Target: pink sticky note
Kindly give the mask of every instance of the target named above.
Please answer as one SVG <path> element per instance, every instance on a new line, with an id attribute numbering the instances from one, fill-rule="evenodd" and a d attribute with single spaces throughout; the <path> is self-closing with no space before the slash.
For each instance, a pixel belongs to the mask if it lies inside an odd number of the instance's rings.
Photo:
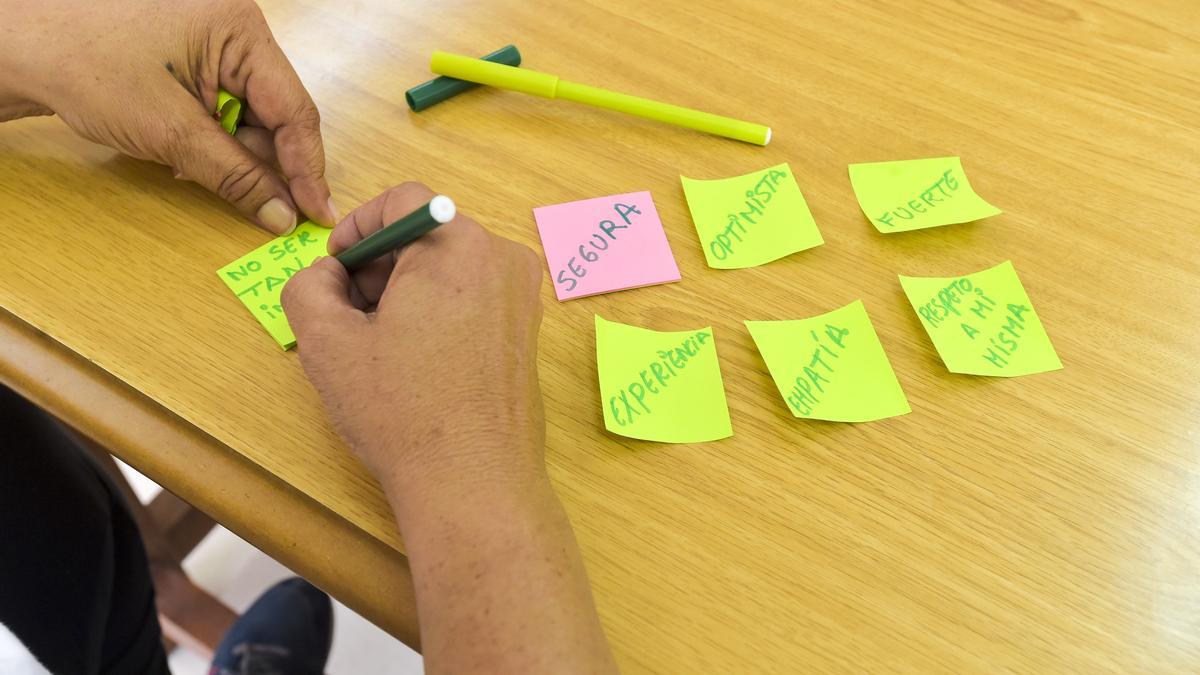
<path id="1" fill-rule="evenodd" d="M 603 293 L 680 280 L 680 274 L 649 191 L 642 191 L 534 208 L 534 215 L 546 255 L 557 298 L 561 301 Z"/>

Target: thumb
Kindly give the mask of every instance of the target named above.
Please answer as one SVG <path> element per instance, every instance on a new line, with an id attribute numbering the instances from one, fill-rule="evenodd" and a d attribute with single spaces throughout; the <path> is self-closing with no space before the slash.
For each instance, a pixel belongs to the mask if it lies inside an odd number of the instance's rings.
<path id="1" fill-rule="evenodd" d="M 284 286 L 281 296 L 281 303 L 290 325 L 299 343 L 303 344 L 307 337 L 325 333 L 344 331 L 367 321 L 366 315 L 355 307 L 351 299 L 352 283 L 348 271 L 334 257 L 320 257 L 308 267 L 295 274 Z"/>
<path id="2" fill-rule="evenodd" d="M 288 187 L 282 177 L 206 115 L 192 102 L 170 118 L 169 124 L 175 128 L 168 130 L 164 159 L 184 178 L 196 182 L 232 204 L 239 212 L 255 221 L 266 230 L 280 235 L 289 233 L 297 225 L 297 211 Z"/>
<path id="3" fill-rule="evenodd" d="M 261 26 L 267 39 L 255 43 L 246 55 L 244 62 L 237 62 L 236 76 L 222 81 L 235 88 L 244 84 L 245 97 L 256 121 L 264 128 L 273 132 L 275 151 L 282 173 L 286 176 L 291 195 L 301 211 L 320 224 L 333 228 L 338 219 L 325 175 L 326 168 L 319 112 L 288 59 L 264 22 Z"/>

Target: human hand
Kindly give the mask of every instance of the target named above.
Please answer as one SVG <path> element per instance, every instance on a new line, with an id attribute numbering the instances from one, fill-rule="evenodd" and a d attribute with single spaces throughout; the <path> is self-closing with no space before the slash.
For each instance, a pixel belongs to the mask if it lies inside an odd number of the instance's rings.
<path id="1" fill-rule="evenodd" d="M 541 263 L 529 248 L 493 234 L 462 214 L 397 252 L 374 261 L 351 276 L 334 257 L 322 258 L 294 276 L 283 289 L 282 303 L 297 339 L 300 359 L 338 432 L 379 480 L 408 494 L 434 483 L 493 482 L 543 476 L 544 424 L 536 363 L 540 305 Z M 408 183 L 391 189 L 355 210 L 334 229 L 328 249 L 338 252 L 428 202 L 435 194 L 421 184 Z"/>
<path id="2" fill-rule="evenodd" d="M 325 163 L 318 111 L 272 34 L 255 2 L 247 0 L 0 0 L 0 120 L 53 111 L 82 136 L 140 158 L 174 167 L 177 177 L 193 180 L 222 197 L 267 230 L 282 235 L 295 227 L 298 213 L 331 227 L 337 218 L 324 175 Z M 236 139 L 223 131 L 212 116 L 219 86 L 246 101 L 249 111 Z"/>
<path id="3" fill-rule="evenodd" d="M 297 340 L 300 358 L 336 429 L 380 480 L 395 513 L 412 572 L 425 663 L 430 672 L 618 672 L 593 604 L 583 562 L 565 513 L 552 488 L 543 464 L 544 423 L 535 363 L 540 316 L 541 263 L 529 248 L 490 233 L 460 214 L 417 241 L 350 276 L 335 258 L 322 258 L 290 278 L 281 298 Z M 391 189 L 355 211 L 331 233 L 330 250 L 336 253 L 428 202 L 435 195 L 422 185 L 410 183 Z"/>

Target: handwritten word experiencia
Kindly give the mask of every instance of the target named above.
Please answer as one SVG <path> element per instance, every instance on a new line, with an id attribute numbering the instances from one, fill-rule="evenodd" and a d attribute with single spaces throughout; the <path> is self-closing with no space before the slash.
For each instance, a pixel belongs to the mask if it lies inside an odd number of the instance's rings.
<path id="1" fill-rule="evenodd" d="M 642 214 L 637 206 L 615 203 L 613 209 L 625 224 L 621 226 L 612 220 L 602 220 L 597 224 L 598 232 L 593 234 L 578 247 L 578 255 L 568 259 L 565 269 L 560 270 L 555 277 L 556 283 L 565 285 L 565 291 L 572 291 L 578 285 L 578 281 L 587 275 L 587 267 L 584 263 L 594 263 L 601 257 L 600 253 L 606 251 L 617 238 L 617 230 L 626 229 L 633 223 L 630 214 Z"/>
<path id="2" fill-rule="evenodd" d="M 639 373 L 639 380 L 633 382 L 621 389 L 619 394 L 609 398 L 609 404 L 613 417 L 620 426 L 627 426 L 634 423 L 639 415 L 652 413 L 647 397 L 662 393 L 669 384 L 669 380 L 674 377 L 688 365 L 688 361 L 700 354 L 701 347 L 712 338 L 711 332 L 698 330 L 695 334 L 685 339 L 679 347 L 657 352 L 658 360 L 651 363 Z"/>
<path id="3" fill-rule="evenodd" d="M 986 295 L 984 291 L 967 278 L 960 278 L 939 291 L 937 295 L 918 309 L 918 313 L 933 328 L 938 328 L 952 316 L 960 318 L 960 328 L 972 341 L 981 335 L 981 331 L 968 322 L 971 316 L 983 320 L 993 316 L 993 312 L 999 311 L 1000 303 Z M 982 336 L 987 339 L 986 350 L 979 353 L 981 357 L 1001 369 L 1008 365 L 1010 355 L 1019 348 L 1019 340 L 1025 328 L 1025 313 L 1031 311 L 1030 307 L 1021 304 L 1007 303 L 1004 317 L 996 332 Z M 969 294 L 974 294 L 974 306 L 962 305 L 972 299 Z M 967 310 L 967 315 L 960 311 L 960 304 Z"/>
<path id="4" fill-rule="evenodd" d="M 807 416 L 811 415 L 825 390 L 824 386 L 830 382 L 829 376 L 835 372 L 834 362 L 846 348 L 845 339 L 851 330 L 826 323 L 824 333 L 820 334 L 815 330 L 811 331 L 812 339 L 816 345 L 810 362 L 796 378 L 785 398 L 788 403 L 798 415 Z"/>
<path id="5" fill-rule="evenodd" d="M 734 252 L 734 244 L 743 242 L 743 235 L 749 234 L 746 225 L 756 225 L 755 217 L 762 217 L 777 190 L 779 179 L 788 177 L 786 172 L 770 169 L 758 180 L 753 189 L 746 191 L 744 204 L 747 210 L 743 212 L 739 207 L 736 213 L 729 213 L 727 227 L 716 234 L 713 240 L 709 242 L 710 251 L 716 260 L 723 260 Z"/>
<path id="6" fill-rule="evenodd" d="M 908 200 L 907 204 L 886 212 L 876 219 L 882 224 L 889 227 L 895 227 L 894 217 L 910 220 L 918 214 L 926 213 L 929 209 L 936 208 L 939 202 L 952 198 L 961 185 L 953 175 L 953 169 L 948 169 L 943 174 L 933 185 L 919 194 L 919 202 L 917 198 Z M 941 196 L 936 196 L 935 192 Z"/>

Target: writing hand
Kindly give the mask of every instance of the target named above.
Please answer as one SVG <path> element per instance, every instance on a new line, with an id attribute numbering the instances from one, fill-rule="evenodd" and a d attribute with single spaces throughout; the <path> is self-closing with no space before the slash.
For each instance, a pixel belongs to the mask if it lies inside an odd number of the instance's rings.
<path id="1" fill-rule="evenodd" d="M 541 474 L 544 430 L 536 369 L 537 337 L 541 314 L 539 291 L 542 274 L 538 258 L 526 247 L 488 232 L 474 221 L 461 215 L 399 251 L 379 259 L 352 276 L 333 258 L 322 258 L 290 279 L 281 298 L 297 340 L 301 363 L 321 396 L 336 428 L 360 457 L 383 481 L 399 480 L 411 491 L 450 473 L 458 480 L 477 476 L 490 481 Z M 331 233 L 330 251 L 338 252 L 428 202 L 435 194 L 421 184 L 409 183 L 387 191 L 349 214 Z"/>
<path id="2" fill-rule="evenodd" d="M 595 610 L 581 556 L 563 508 L 553 492 L 543 463 L 544 423 L 536 370 L 542 266 L 529 248 L 490 233 L 462 215 L 413 243 L 350 276 L 335 258 L 322 258 L 286 284 L 281 300 L 297 338 L 300 358 L 338 431 L 380 481 L 396 515 L 414 578 L 425 667 L 430 672 L 608 673 L 617 671 Z M 434 194 L 422 185 L 406 184 L 388 191 L 355 211 L 333 230 L 329 249 L 335 253 L 428 202 Z"/>

